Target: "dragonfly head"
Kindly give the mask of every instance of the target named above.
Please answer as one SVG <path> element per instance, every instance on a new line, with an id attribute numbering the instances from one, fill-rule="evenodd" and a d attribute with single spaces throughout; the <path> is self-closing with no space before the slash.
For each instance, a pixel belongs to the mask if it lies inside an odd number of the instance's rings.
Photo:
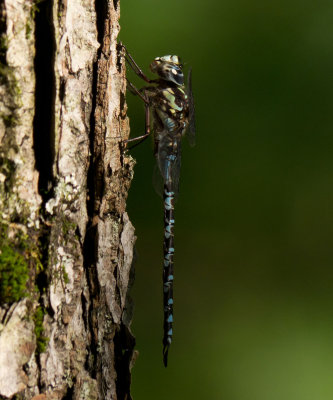
<path id="1" fill-rule="evenodd" d="M 184 85 L 184 77 L 182 69 L 182 65 L 178 56 L 174 55 L 166 55 L 168 56 L 158 57 L 151 63 L 150 68 L 153 73 L 156 73 L 164 80 L 175 83 L 177 85 Z"/>

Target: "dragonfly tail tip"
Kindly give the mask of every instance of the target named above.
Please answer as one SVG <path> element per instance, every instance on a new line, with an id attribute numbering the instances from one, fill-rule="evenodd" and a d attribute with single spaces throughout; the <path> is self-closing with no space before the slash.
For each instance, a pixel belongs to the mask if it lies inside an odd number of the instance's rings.
<path id="1" fill-rule="evenodd" d="M 165 367 L 167 367 L 168 359 L 168 357 L 169 345 L 164 345 L 163 352 L 163 362 Z"/>

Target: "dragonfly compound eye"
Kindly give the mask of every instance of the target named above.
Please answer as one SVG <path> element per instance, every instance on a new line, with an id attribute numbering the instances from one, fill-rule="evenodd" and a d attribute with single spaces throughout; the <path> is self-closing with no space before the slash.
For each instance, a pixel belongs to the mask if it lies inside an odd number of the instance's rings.
<path id="1" fill-rule="evenodd" d="M 158 74 L 162 79 L 176 84 L 177 85 L 184 85 L 184 76 L 182 70 L 182 65 L 178 56 L 174 55 L 168 55 L 161 57 L 156 57 L 154 61 L 151 63 L 150 68 L 152 72 Z"/>

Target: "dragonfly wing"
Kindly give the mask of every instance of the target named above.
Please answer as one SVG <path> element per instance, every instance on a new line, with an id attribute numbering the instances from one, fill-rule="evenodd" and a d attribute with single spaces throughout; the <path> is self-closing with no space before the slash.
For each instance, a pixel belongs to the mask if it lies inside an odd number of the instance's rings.
<path id="1" fill-rule="evenodd" d="M 163 190 L 164 180 L 161 174 L 158 163 L 157 161 L 154 167 L 152 180 L 155 190 L 160 197 L 163 198 Z"/>
<path id="2" fill-rule="evenodd" d="M 195 111 L 194 100 L 192 90 L 192 70 L 190 67 L 188 74 L 187 87 L 187 91 L 189 106 L 189 125 L 186 133 L 190 146 L 194 147 L 195 143 L 195 135 L 196 131 L 195 120 Z"/>
<path id="3" fill-rule="evenodd" d="M 158 144 L 157 159 L 158 168 L 160 172 L 164 182 L 168 186 L 168 190 L 173 191 L 177 196 L 179 189 L 179 181 L 181 162 L 181 138 L 180 134 L 178 139 L 172 138 L 167 134 L 162 137 Z"/>

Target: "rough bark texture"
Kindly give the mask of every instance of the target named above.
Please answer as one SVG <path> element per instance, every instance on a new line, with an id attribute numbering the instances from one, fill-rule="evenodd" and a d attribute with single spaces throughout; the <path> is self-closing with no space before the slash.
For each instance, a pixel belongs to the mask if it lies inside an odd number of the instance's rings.
<path id="1" fill-rule="evenodd" d="M 65 0 L 45 1 L 41 3 L 19 0 L 5 0 L 1 5 L 0 82 L 0 280 L 0 398 L 49 399 L 130 399 L 130 372 L 134 359 L 134 339 L 130 330 L 132 308 L 128 293 L 133 279 L 133 259 L 134 231 L 126 212 L 127 193 L 132 178 L 133 160 L 124 154 L 121 144 L 129 133 L 125 99 L 126 82 L 123 58 L 117 48 L 119 1 Z"/>

